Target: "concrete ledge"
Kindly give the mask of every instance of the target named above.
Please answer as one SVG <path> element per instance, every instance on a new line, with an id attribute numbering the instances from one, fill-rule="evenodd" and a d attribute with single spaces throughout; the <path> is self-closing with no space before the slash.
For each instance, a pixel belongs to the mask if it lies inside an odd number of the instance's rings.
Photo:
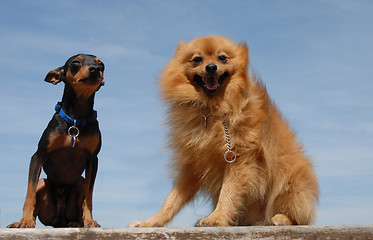
<path id="1" fill-rule="evenodd" d="M 85 240 L 106 239 L 104 240 L 123 239 L 201 239 L 280 239 L 362 239 L 366 240 L 373 239 L 373 225 L 359 225 L 355 226 L 349 225 L 347 226 L 301 226 L 279 227 L 228 227 L 206 228 L 120 228 L 101 228 L 95 229 L 73 228 L 49 229 L 0 229 L 0 239 L 15 240 L 23 240 L 27 239 L 38 240 L 74 239 Z"/>

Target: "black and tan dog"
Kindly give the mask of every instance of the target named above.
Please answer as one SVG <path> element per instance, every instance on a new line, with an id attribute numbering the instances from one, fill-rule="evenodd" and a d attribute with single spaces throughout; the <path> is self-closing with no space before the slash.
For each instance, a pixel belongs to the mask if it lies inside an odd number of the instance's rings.
<path id="1" fill-rule="evenodd" d="M 78 54 L 68 59 L 65 65 L 49 72 L 44 81 L 56 84 L 63 81 L 65 86 L 62 102 L 58 103 L 55 108 L 56 112 L 44 132 L 39 142 L 37 151 L 31 158 L 29 172 L 27 193 L 23 209 L 23 215 L 20 221 L 12 223 L 7 227 L 14 228 L 28 228 L 35 227 L 35 219 L 37 215 L 43 224 L 55 227 L 101 227 L 92 217 L 92 194 L 98 166 L 98 154 L 101 147 L 101 135 L 96 117 L 97 113 L 93 109 L 95 92 L 104 84 L 103 79 L 104 64 L 94 55 Z M 39 178 L 42 167 L 47 176 L 45 180 Z M 85 170 L 85 179 L 81 176 Z"/>

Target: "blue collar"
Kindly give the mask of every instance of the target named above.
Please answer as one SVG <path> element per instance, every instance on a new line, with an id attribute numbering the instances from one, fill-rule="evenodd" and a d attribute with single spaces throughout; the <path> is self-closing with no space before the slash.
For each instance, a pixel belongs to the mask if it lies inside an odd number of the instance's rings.
<path id="1" fill-rule="evenodd" d="M 76 119 L 72 118 L 65 113 L 62 108 L 61 102 L 58 102 L 55 107 L 55 111 L 67 122 L 72 125 L 81 125 L 86 126 L 87 124 L 88 123 L 93 121 L 91 120 L 96 120 L 97 118 L 97 111 L 93 111 L 93 113 L 86 119 Z"/>

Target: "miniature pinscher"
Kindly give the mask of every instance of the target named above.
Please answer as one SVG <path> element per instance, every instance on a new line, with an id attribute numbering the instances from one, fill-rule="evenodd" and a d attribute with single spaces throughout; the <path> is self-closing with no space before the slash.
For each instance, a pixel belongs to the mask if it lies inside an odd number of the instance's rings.
<path id="1" fill-rule="evenodd" d="M 44 132 L 39 142 L 37 151 L 32 157 L 30 162 L 27 192 L 23 209 L 23 215 L 20 221 L 9 224 L 8 228 L 34 228 L 36 216 L 44 225 L 56 227 L 101 227 L 92 217 L 92 194 L 98 166 L 98 154 L 101 147 L 101 135 L 97 119 L 97 113 L 93 109 L 95 93 L 104 83 L 103 78 L 104 64 L 94 55 L 79 54 L 69 58 L 65 65 L 49 72 L 45 78 L 46 82 L 56 84 L 62 81 L 65 83 L 63 98 L 55 107 L 56 111 Z M 39 179 L 42 167 L 47 176 L 47 179 Z M 85 170 L 85 178 L 81 176 Z"/>

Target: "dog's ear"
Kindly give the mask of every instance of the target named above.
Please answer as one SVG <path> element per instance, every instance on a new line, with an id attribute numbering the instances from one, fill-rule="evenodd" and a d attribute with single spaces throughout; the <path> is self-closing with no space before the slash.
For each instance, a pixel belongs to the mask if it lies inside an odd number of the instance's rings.
<path id="1" fill-rule="evenodd" d="M 249 62 L 249 52 L 248 47 L 246 43 L 247 42 L 242 42 L 244 43 L 241 43 L 237 45 L 240 50 L 240 53 L 241 59 L 244 59 L 245 63 L 246 66 Z"/>
<path id="2" fill-rule="evenodd" d="M 60 82 L 62 81 L 61 75 L 62 76 L 64 72 L 64 66 L 63 66 L 61 67 L 60 67 L 50 71 L 45 78 L 44 81 L 51 83 L 55 85 Z"/>
<path id="3" fill-rule="evenodd" d="M 178 55 L 178 53 L 184 49 L 185 49 L 185 48 L 187 45 L 187 43 L 183 41 L 180 41 L 176 49 L 174 54 L 177 55 Z"/>

